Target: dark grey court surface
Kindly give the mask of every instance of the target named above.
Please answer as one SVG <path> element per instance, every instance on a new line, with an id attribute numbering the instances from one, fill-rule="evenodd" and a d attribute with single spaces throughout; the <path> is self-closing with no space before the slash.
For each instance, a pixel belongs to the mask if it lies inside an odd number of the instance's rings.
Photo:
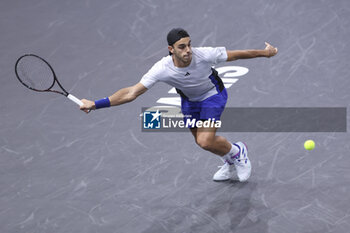
<path id="1" fill-rule="evenodd" d="M 135 84 L 154 63 L 167 54 L 166 33 L 173 27 L 185 27 L 191 35 L 194 46 L 225 46 L 230 49 L 264 48 L 265 40 L 278 47 L 280 54 L 270 59 L 240 60 L 227 65 L 246 67 L 250 70 L 228 89 L 229 96 L 228 107 L 349 107 L 350 78 L 349 74 L 350 2 L 346 0 L 297 0 L 235 1 L 231 0 L 203 1 L 168 0 L 108 1 L 86 0 L 27 0 L 1 0 L 0 8 L 0 233 L 78 233 L 137 233 L 196 232 L 225 233 L 232 232 L 263 233 L 350 232 L 350 138 L 348 132 L 296 133 L 249 133 L 227 132 L 220 133 L 233 142 L 241 140 L 247 143 L 253 167 L 252 176 L 246 184 L 233 181 L 213 183 L 212 176 L 221 164 L 220 159 L 196 146 L 190 133 L 149 133 L 141 131 L 139 115 L 142 107 L 161 105 L 156 101 L 163 97 L 176 97 L 168 93 L 170 86 L 158 84 L 134 102 L 127 105 L 93 112 L 87 115 L 79 111 L 75 104 L 60 95 L 33 92 L 20 85 L 14 75 L 14 62 L 23 53 L 35 53 L 44 57 L 53 65 L 62 83 L 72 93 L 80 98 L 98 99 L 111 94 L 120 88 Z M 316 150 L 304 151 L 303 142 L 310 138 L 316 141 Z"/>

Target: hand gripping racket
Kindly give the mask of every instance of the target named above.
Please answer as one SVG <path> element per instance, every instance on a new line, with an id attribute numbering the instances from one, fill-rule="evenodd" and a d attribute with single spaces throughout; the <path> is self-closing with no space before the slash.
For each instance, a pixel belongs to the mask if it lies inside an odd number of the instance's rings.
<path id="1" fill-rule="evenodd" d="M 53 69 L 47 61 L 40 57 L 36 55 L 32 54 L 27 54 L 20 57 L 17 61 L 15 67 L 15 72 L 18 79 L 24 86 L 32 90 L 39 92 L 52 92 L 64 95 L 69 99 L 80 106 L 84 105 L 80 100 L 71 94 L 66 91 L 59 82 Z M 61 89 L 61 91 L 57 90 L 51 90 L 56 82 Z"/>

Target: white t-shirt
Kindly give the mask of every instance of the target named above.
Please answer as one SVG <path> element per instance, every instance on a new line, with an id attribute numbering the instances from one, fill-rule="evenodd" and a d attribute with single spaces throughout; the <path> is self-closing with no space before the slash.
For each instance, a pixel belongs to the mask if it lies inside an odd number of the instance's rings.
<path id="1" fill-rule="evenodd" d="M 216 88 L 209 78 L 212 73 L 211 67 L 227 60 L 227 53 L 225 47 L 218 47 L 214 48 L 210 47 L 199 47 L 197 48 L 192 48 L 192 60 L 189 66 L 183 68 L 175 67 L 171 56 L 169 55 L 163 58 L 159 61 L 144 75 L 140 81 L 147 89 L 151 88 L 156 82 L 161 81 L 166 83 L 180 90 L 188 97 L 190 101 L 201 101 L 213 95 L 217 94 Z"/>

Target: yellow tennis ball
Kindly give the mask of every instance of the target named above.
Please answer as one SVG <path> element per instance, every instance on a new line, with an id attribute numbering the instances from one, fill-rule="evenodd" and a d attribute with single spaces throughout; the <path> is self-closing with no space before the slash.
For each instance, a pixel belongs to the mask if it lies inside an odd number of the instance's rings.
<path id="1" fill-rule="evenodd" d="M 315 142 L 312 140 L 307 140 L 306 142 L 305 140 L 304 147 L 306 150 L 313 150 L 315 147 Z"/>

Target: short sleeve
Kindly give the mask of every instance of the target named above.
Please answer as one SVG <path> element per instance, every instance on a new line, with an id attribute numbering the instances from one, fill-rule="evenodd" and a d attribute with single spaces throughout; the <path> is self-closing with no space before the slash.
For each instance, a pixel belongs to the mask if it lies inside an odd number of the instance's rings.
<path id="1" fill-rule="evenodd" d="M 155 78 L 149 75 L 146 74 L 141 78 L 140 83 L 142 84 L 148 89 L 149 89 L 158 81 Z"/>
<path id="2" fill-rule="evenodd" d="M 147 89 L 150 89 L 153 85 L 159 81 L 159 76 L 161 73 L 161 66 L 160 62 L 158 62 L 141 78 L 140 83 L 144 85 Z"/>
<path id="3" fill-rule="evenodd" d="M 227 55 L 226 48 L 224 47 L 198 47 L 200 48 L 196 48 L 195 52 L 201 57 L 208 62 L 214 65 L 217 64 L 227 61 Z"/>

